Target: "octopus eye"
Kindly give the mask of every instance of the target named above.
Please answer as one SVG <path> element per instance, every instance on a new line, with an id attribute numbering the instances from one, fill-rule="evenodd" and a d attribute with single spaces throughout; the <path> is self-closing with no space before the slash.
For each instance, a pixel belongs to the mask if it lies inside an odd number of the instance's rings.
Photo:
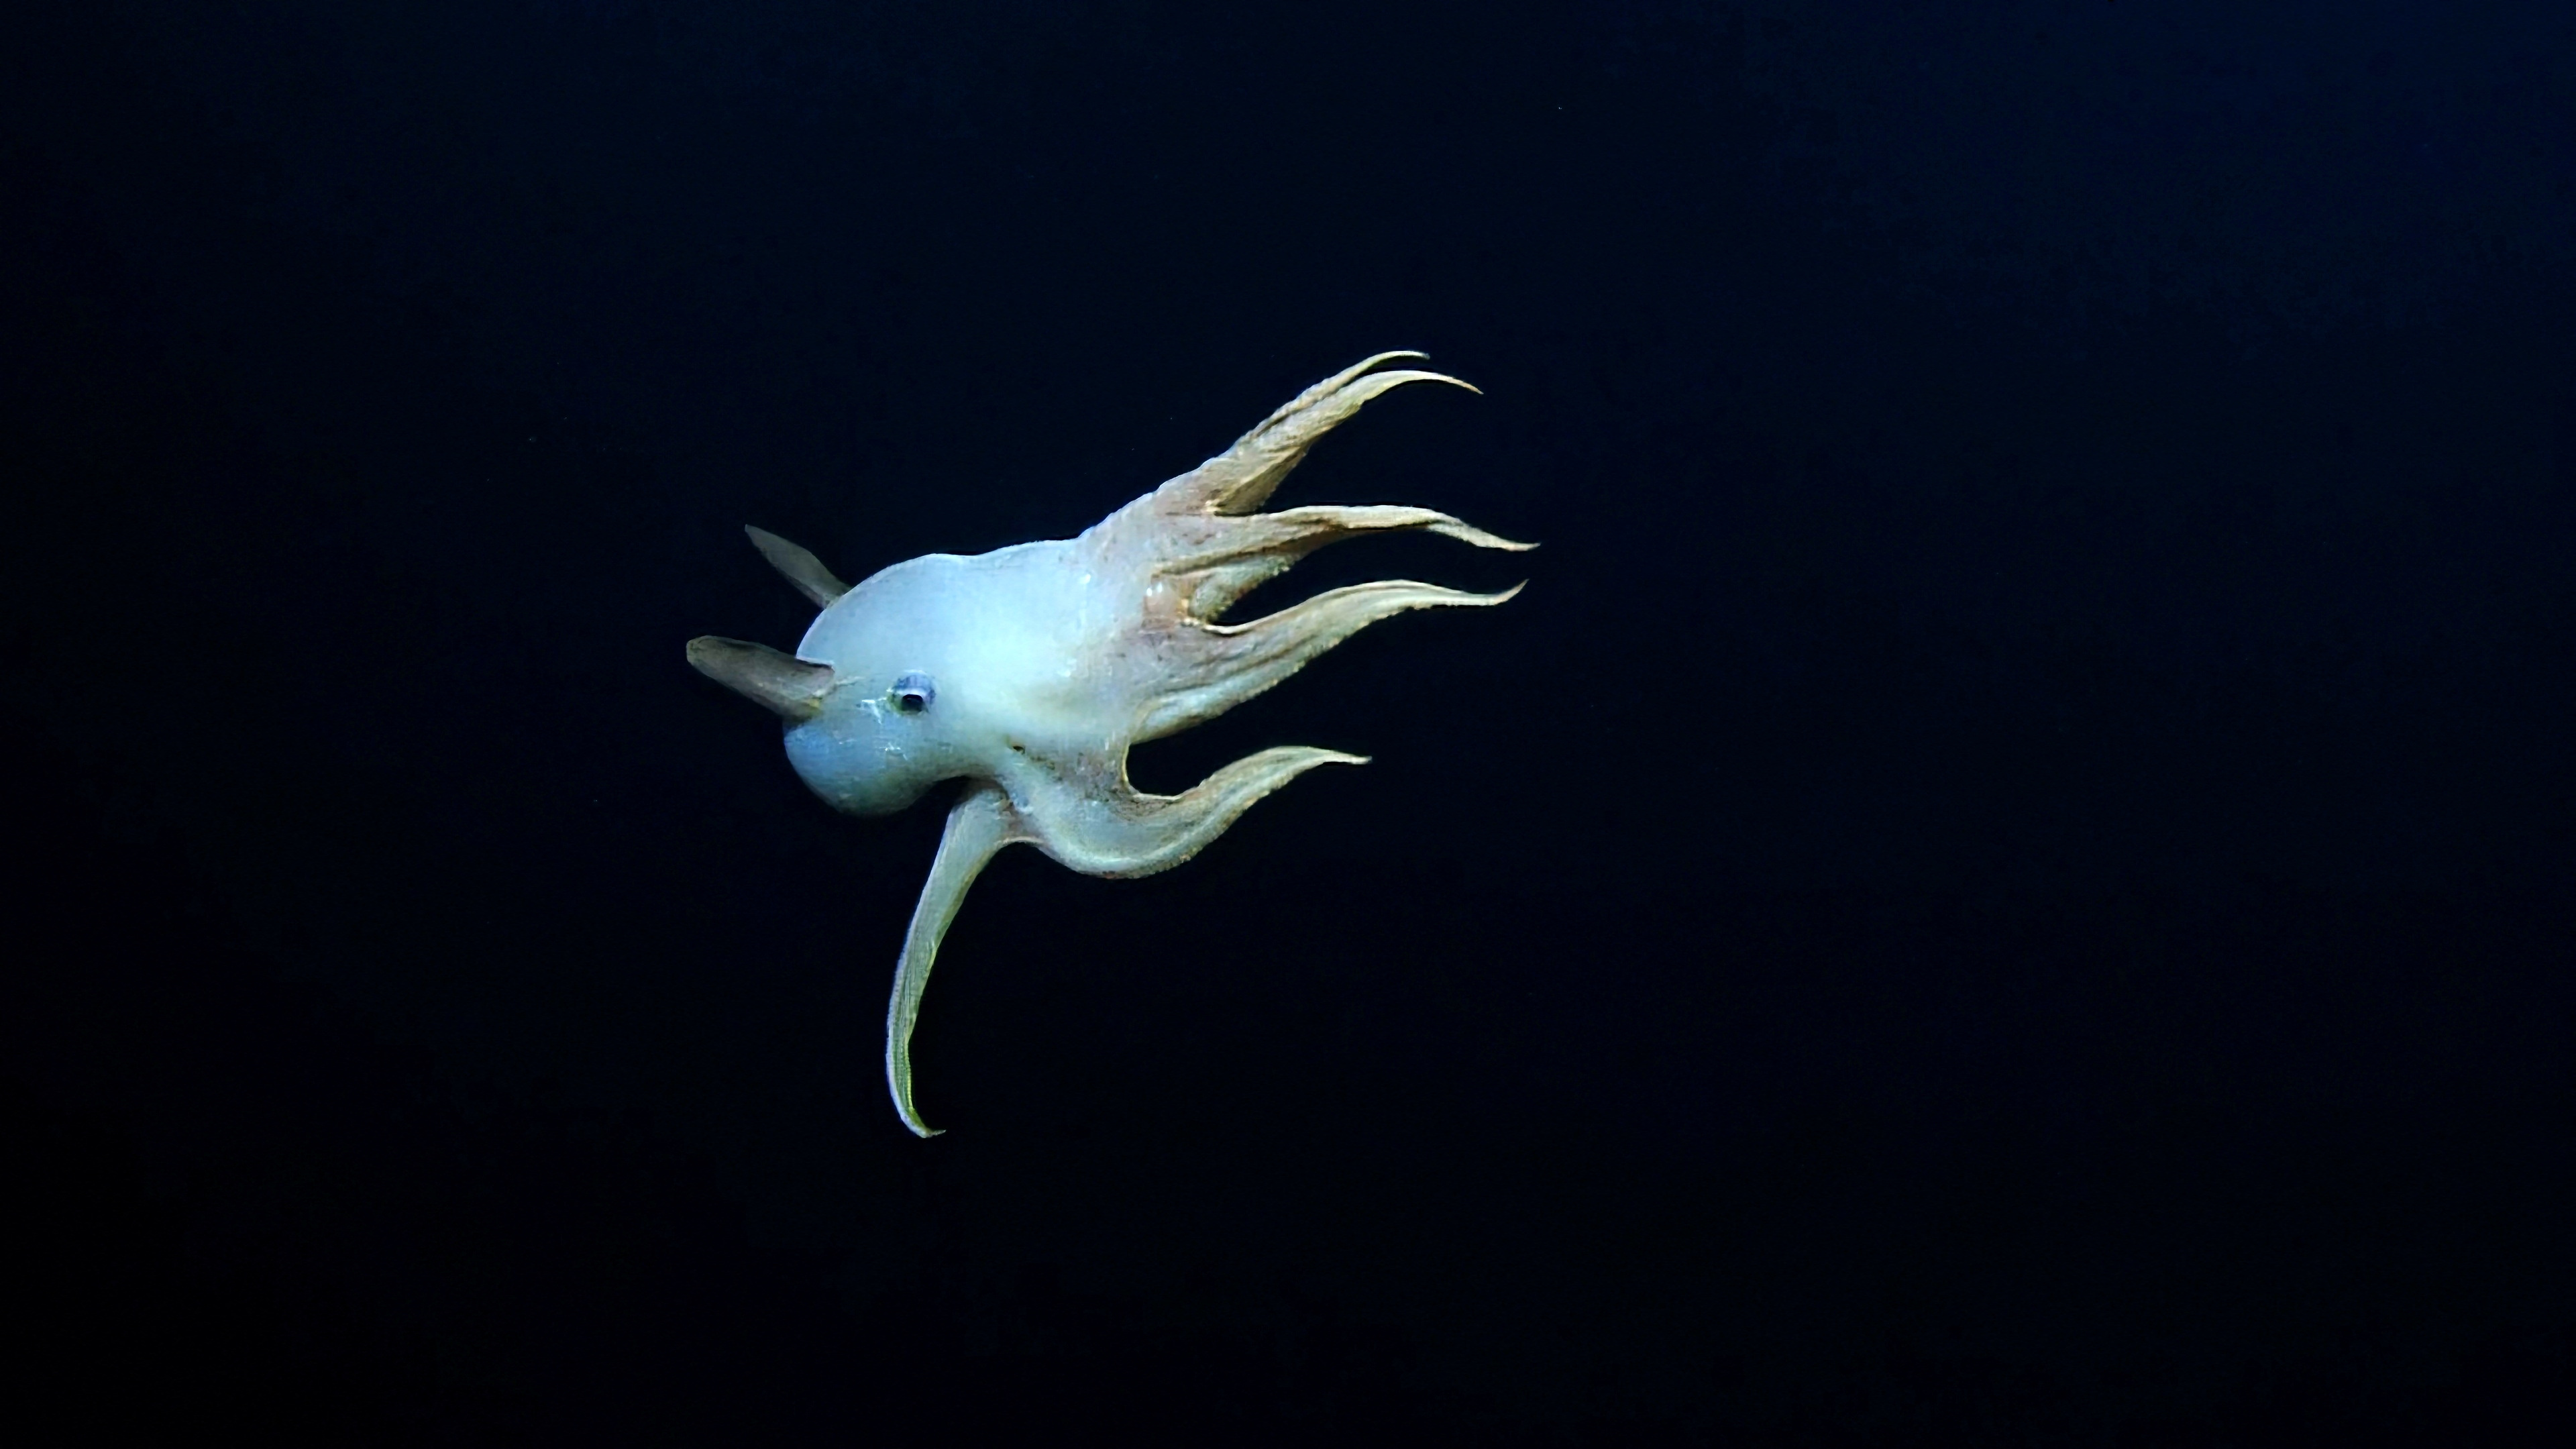
<path id="1" fill-rule="evenodd" d="M 919 672 L 909 672 L 897 678 L 890 692 L 891 701 L 898 712 L 906 714 L 919 714 L 929 707 L 935 697 L 935 686 L 929 675 Z"/>

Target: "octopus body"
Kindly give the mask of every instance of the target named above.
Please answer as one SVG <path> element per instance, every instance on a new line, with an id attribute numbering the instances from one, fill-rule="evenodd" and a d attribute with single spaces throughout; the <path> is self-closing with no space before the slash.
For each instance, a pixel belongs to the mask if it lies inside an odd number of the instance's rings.
<path id="1" fill-rule="evenodd" d="M 1436 511 L 1400 506 L 1320 506 L 1258 511 L 1315 442 L 1373 398 L 1412 381 L 1466 384 L 1432 371 L 1374 368 L 1421 353 L 1383 352 L 1304 391 L 1220 454 L 1123 507 L 1073 539 L 1032 542 L 973 556 L 933 554 L 893 565 L 849 587 L 806 550 L 756 528 L 747 531 L 761 552 L 822 611 L 792 656 L 759 644 L 708 636 L 688 643 L 690 664 L 783 717 L 788 758 L 804 782 L 834 808 L 866 816 L 900 811 L 941 780 L 964 779 L 903 945 L 887 1019 L 886 1072 L 896 1112 L 914 1134 L 935 1136 L 914 1106 L 909 1041 L 938 945 L 973 879 L 1000 848 L 1027 842 L 1075 871 L 1110 877 L 1144 876 L 1182 863 L 1221 834 L 1251 805 L 1307 770 L 1363 758 L 1317 747 L 1273 747 L 1232 763 L 1177 797 L 1140 793 L 1127 778 L 1129 748 L 1208 720 L 1270 688 L 1367 625 L 1412 608 L 1498 605 L 1520 589 L 1482 595 L 1398 579 L 1337 588 L 1248 623 L 1223 622 L 1232 603 L 1322 545 L 1361 535 L 1421 529 L 1486 549 L 1527 549 Z"/>

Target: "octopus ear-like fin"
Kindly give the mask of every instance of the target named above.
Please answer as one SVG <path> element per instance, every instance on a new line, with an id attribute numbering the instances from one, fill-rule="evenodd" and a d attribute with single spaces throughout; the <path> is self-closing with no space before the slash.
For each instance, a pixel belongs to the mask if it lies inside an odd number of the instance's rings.
<path id="1" fill-rule="evenodd" d="M 827 607 L 848 591 L 849 587 L 830 572 L 812 552 L 763 529 L 747 525 L 745 531 L 754 545 L 772 565 L 817 607 Z"/>
<path id="2" fill-rule="evenodd" d="M 686 658 L 701 673 L 769 709 L 792 723 L 810 719 L 821 710 L 821 699 L 833 680 L 830 666 L 805 662 L 763 644 L 703 635 L 687 643 Z"/>
<path id="3" fill-rule="evenodd" d="M 928 978 L 941 941 L 974 879 L 997 852 L 1009 844 L 1028 839 L 1006 794 L 992 782 L 972 783 L 951 809 L 934 863 L 912 916 L 889 1005 L 887 1024 L 886 1071 L 893 1103 L 906 1127 L 923 1139 L 940 1134 L 920 1117 L 914 1102 L 909 1045 Z"/>
<path id="4" fill-rule="evenodd" d="M 1371 374 L 1368 370 L 1390 360 L 1425 358 L 1416 351 L 1393 351 L 1377 354 L 1305 390 L 1239 439 L 1225 452 L 1159 487 L 1157 500 L 1166 510 L 1241 516 L 1260 507 L 1317 440 L 1373 399 L 1410 381 L 1436 381 L 1478 391 L 1459 379 L 1428 371 L 1403 369 Z"/>

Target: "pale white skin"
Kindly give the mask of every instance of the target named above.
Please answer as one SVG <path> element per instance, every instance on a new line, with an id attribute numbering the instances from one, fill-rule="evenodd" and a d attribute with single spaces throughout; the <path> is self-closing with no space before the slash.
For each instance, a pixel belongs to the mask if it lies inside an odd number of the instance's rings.
<path id="1" fill-rule="evenodd" d="M 886 1062 L 890 1093 L 904 1125 L 925 1138 L 935 1134 L 914 1107 L 908 1043 L 939 942 L 972 880 L 999 848 L 1026 841 L 1075 871 L 1117 877 L 1146 875 L 1181 863 L 1222 833 L 1253 803 L 1309 768 L 1362 757 L 1312 747 L 1274 747 L 1233 763 L 1179 797 L 1142 794 L 1126 778 L 1129 747 L 1203 722 L 1275 685 L 1367 624 L 1416 607 L 1500 604 L 1519 589 L 1483 596 L 1402 580 L 1337 588 L 1249 624 L 1218 623 L 1234 600 L 1323 544 L 1368 533 L 1427 529 L 1483 548 L 1526 549 L 1440 513 L 1397 506 L 1326 506 L 1255 512 L 1315 441 L 1374 397 L 1410 381 L 1460 382 L 1426 371 L 1368 369 L 1418 353 L 1382 353 L 1305 391 L 1220 455 L 1127 505 L 1073 539 L 1026 543 L 975 556 L 930 555 L 896 564 L 846 589 L 810 553 L 755 529 L 754 543 L 823 610 L 791 658 L 760 646 L 705 636 L 688 646 L 695 667 L 785 716 L 787 755 L 804 782 L 832 806 L 863 816 L 899 811 L 940 780 L 965 779 L 905 942 L 889 1011 Z"/>

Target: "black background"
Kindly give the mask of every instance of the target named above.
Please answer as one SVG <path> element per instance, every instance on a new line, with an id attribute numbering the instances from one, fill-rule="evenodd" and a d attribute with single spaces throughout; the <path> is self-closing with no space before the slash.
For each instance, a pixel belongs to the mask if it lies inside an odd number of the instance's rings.
<path id="1" fill-rule="evenodd" d="M 45 1441 L 866 1443 L 1039 1425 L 1048 1438 L 1617 1442 L 2564 1442 L 2576 1396 L 2576 768 L 2576 13 L 2561 5 L 1621 4 L 1414 9 L 596 0 L 242 6 L 89 2 L 13 9 L 0 34 L 0 211 L 11 883 L 1 1020 L 11 1415 Z M 1386 623 L 1223 722 L 1138 753 L 1139 782 L 1166 790 L 1274 742 L 1375 756 L 1295 783 L 1178 872 L 1104 883 L 1012 851 L 979 883 L 946 947 L 917 1045 L 932 1143 L 900 1130 L 878 1072 L 884 989 L 940 812 L 853 822 L 805 795 L 764 716 L 688 671 L 680 644 L 709 631 L 792 645 L 810 613 L 742 540 L 756 521 L 856 577 L 904 557 L 1070 535 L 1366 352 L 1413 346 L 1486 392 L 1401 391 L 1330 439 L 1281 500 L 1424 503 L 1545 547 L 1518 559 L 1410 539 L 1320 555 L 1263 599 L 1381 575 L 1531 589 L 1507 608 Z"/>

